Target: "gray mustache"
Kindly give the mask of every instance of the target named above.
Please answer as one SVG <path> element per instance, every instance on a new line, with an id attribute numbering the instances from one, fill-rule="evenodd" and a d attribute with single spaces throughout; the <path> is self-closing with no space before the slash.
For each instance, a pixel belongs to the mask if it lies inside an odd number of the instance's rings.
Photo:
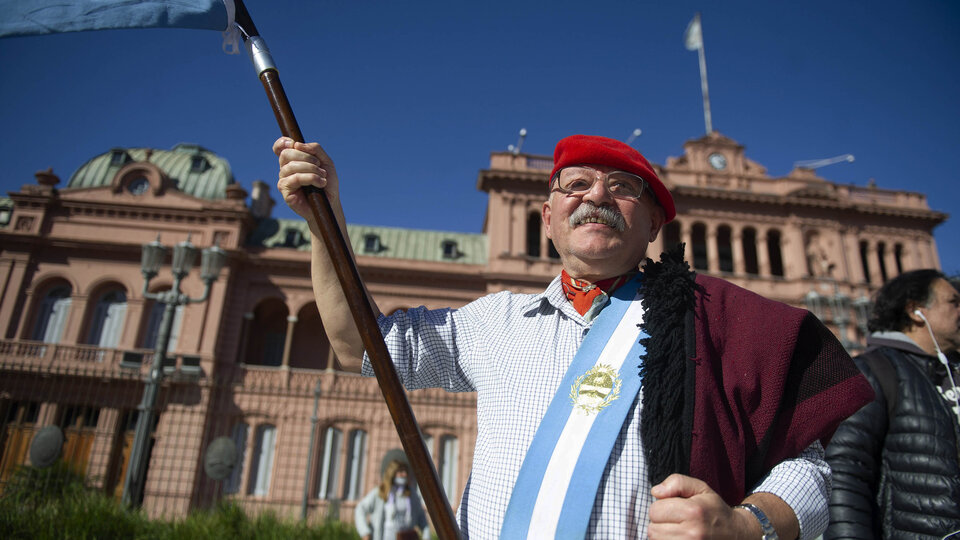
<path id="1" fill-rule="evenodd" d="M 593 220 L 609 226 L 620 232 L 624 232 L 626 225 L 625 220 L 620 212 L 608 206 L 596 206 L 588 200 L 579 205 L 577 209 L 572 213 L 568 220 L 571 228 L 575 228 L 588 220 Z"/>

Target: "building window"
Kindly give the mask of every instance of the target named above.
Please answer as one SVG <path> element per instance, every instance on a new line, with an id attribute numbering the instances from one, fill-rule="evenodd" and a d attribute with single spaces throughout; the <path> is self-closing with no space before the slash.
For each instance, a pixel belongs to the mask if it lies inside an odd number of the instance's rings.
<path id="1" fill-rule="evenodd" d="M 888 272 L 886 266 L 885 258 L 886 252 L 886 246 L 884 242 L 879 242 L 877 245 L 877 257 L 880 273 L 881 282 L 884 283 L 888 280 Z"/>
<path id="2" fill-rule="evenodd" d="M 121 335 L 126 312 L 126 294 L 120 290 L 113 290 L 100 297 L 93 312 L 87 343 L 104 348 L 115 348 Z"/>
<path id="3" fill-rule="evenodd" d="M 343 442 L 343 434 L 341 430 L 331 426 L 327 428 L 324 437 L 323 453 L 321 459 L 320 474 L 317 497 L 321 499 L 336 499 L 336 482 L 339 475 L 341 453 Z"/>
<path id="4" fill-rule="evenodd" d="M 784 277 L 784 270 L 781 252 L 781 235 L 778 230 L 772 229 L 767 232 L 767 245 L 770 267 L 771 276 Z"/>
<path id="5" fill-rule="evenodd" d="M 239 492 L 243 468 L 245 461 L 245 457 L 249 427 L 246 423 L 240 422 L 235 424 L 231 436 L 235 444 L 237 455 L 237 459 L 234 467 L 230 475 L 224 480 L 223 489 L 225 494 L 234 494 Z"/>
<path id="6" fill-rule="evenodd" d="M 346 500 L 355 500 L 362 497 L 363 481 L 363 475 L 365 467 L 367 436 L 366 432 L 360 429 L 351 431 L 348 437 L 348 445 L 346 457 L 344 485 L 344 491 L 343 498 Z"/>
<path id="7" fill-rule="evenodd" d="M 694 269 L 708 270 L 708 264 L 706 240 L 706 226 L 702 223 L 695 223 L 692 227 L 692 250 L 694 265 Z"/>
<path id="8" fill-rule="evenodd" d="M 541 219 L 539 213 L 531 212 L 528 216 L 526 227 L 526 254 L 530 257 L 539 258 L 541 255 L 540 241 L 541 237 Z"/>
<path id="9" fill-rule="evenodd" d="M 757 237 L 756 230 L 748 227 L 742 230 L 741 238 L 744 257 L 744 270 L 746 274 L 753 275 L 759 275 L 759 270 L 757 244 Z"/>
<path id="10" fill-rule="evenodd" d="M 720 225 L 717 230 L 717 242 L 719 262 L 719 271 L 731 273 L 734 271 L 731 236 L 731 228 L 726 225 Z"/>
<path id="11" fill-rule="evenodd" d="M 449 498 L 456 492 L 457 488 L 458 446 L 458 441 L 456 437 L 451 435 L 446 435 L 440 438 L 440 452 L 439 473 L 445 492 Z"/>
<path id="12" fill-rule="evenodd" d="M 903 274 L 903 245 L 899 243 L 894 245 L 894 256 L 896 267 L 897 275 Z"/>
<path id="13" fill-rule="evenodd" d="M 282 246 L 294 248 L 298 247 L 304 243 L 303 234 L 299 229 L 289 228 L 285 230 L 284 242 Z"/>
<path id="14" fill-rule="evenodd" d="M 366 253 L 379 253 L 382 248 L 381 241 L 379 236 L 375 234 L 366 234 L 364 237 L 364 246 L 363 251 Z"/>
<path id="15" fill-rule="evenodd" d="M 677 221 L 672 221 L 666 224 L 663 229 L 663 247 L 664 251 L 669 251 L 677 247 L 682 242 L 681 237 L 680 223 Z"/>
<path id="16" fill-rule="evenodd" d="M 71 290 L 70 286 L 60 285 L 50 290 L 40 303 L 32 337 L 33 340 L 49 343 L 59 343 L 64 328 L 71 303 Z"/>
<path id="17" fill-rule="evenodd" d="M 246 365 L 281 366 L 288 328 L 288 318 L 289 312 L 287 307 L 280 299 L 272 298 L 260 302 L 254 310 L 253 319 L 250 323 L 246 338 L 248 342 L 244 353 Z"/>
<path id="18" fill-rule="evenodd" d="M 110 166 L 121 166 L 130 161 L 130 158 L 126 151 L 121 149 L 115 149 L 111 151 Z"/>
<path id="19" fill-rule="evenodd" d="M 443 258 L 448 259 L 457 259 L 460 255 L 458 248 L 457 242 L 452 240 L 444 240 L 441 245 Z"/>
<path id="20" fill-rule="evenodd" d="M 191 172 L 196 173 L 201 173 L 205 171 L 209 168 L 209 164 L 205 157 L 201 155 L 194 155 L 191 159 Z"/>
<path id="21" fill-rule="evenodd" d="M 276 440 L 276 426 L 265 424 L 257 428 L 254 450 L 251 465 L 250 482 L 248 494 L 259 496 L 264 496 L 269 493 Z"/>
<path id="22" fill-rule="evenodd" d="M 860 258 L 864 277 L 864 281 L 868 284 L 871 283 L 871 278 L 869 266 L 868 255 L 868 244 L 866 240 L 861 240 L 859 246 Z"/>

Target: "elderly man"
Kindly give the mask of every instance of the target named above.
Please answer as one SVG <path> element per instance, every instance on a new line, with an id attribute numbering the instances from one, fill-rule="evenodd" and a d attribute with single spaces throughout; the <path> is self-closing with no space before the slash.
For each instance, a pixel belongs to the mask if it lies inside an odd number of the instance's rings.
<path id="1" fill-rule="evenodd" d="M 825 538 L 944 538 L 953 533 L 960 533 L 960 426 L 960 364 L 947 356 L 960 348 L 960 294 L 941 272 L 929 268 L 904 273 L 888 282 L 878 291 L 868 325 L 871 334 L 867 339 L 868 350 L 856 358 L 857 365 L 866 373 L 877 395 L 874 401 L 842 423 L 827 451 L 827 459 L 834 471 L 835 484 L 830 503 L 831 522 Z"/>
<path id="2" fill-rule="evenodd" d="M 479 538 L 667 538 L 672 537 L 813 538 L 826 528 L 830 475 L 822 450 L 837 424 L 869 400 L 873 392 L 832 335 L 810 313 L 770 301 L 723 281 L 693 274 L 677 252 L 644 264 L 647 246 L 675 214 L 673 199 L 646 159 L 627 144 L 600 137 L 577 135 L 559 141 L 541 218 L 560 256 L 563 270 L 541 295 L 499 292 L 457 309 L 413 309 L 379 317 L 380 327 L 398 373 L 407 388 L 441 387 L 451 391 L 477 391 L 478 435 L 471 474 L 457 515 L 463 535 Z M 312 274 L 317 304 L 334 349 L 344 366 L 372 374 L 318 231 L 313 229 Z M 325 188 L 342 228 L 344 224 L 334 163 L 319 146 L 281 138 L 273 145 L 281 166 L 278 186 L 287 204 L 305 218 L 309 214 L 299 187 L 311 185 Z"/>

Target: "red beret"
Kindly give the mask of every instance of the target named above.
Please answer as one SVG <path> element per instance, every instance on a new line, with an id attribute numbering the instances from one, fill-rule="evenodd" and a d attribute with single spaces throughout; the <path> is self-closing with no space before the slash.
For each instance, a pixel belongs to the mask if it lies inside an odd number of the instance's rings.
<path id="1" fill-rule="evenodd" d="M 673 220 L 676 214 L 674 202 L 669 191 L 656 174 L 648 161 L 634 148 L 620 141 L 604 137 L 583 135 L 573 135 L 560 140 L 556 146 L 554 154 L 554 167 L 551 173 L 551 179 L 561 168 L 574 165 L 602 165 L 612 167 L 635 174 L 646 180 L 652 189 L 660 206 L 664 209 L 666 222 Z"/>

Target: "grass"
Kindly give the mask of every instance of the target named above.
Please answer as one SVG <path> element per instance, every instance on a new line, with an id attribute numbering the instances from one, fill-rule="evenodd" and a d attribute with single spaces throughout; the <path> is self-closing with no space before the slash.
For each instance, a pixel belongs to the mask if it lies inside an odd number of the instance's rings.
<path id="1" fill-rule="evenodd" d="M 318 540 L 354 540 L 359 538 L 353 526 L 335 521 L 311 525 L 296 520 L 282 519 L 268 510 L 251 519 L 236 503 L 224 502 L 211 511 L 197 511 L 182 520 L 173 521 L 151 520 L 141 511 L 128 508 L 102 492 L 85 487 L 81 477 L 62 463 L 46 469 L 22 467 L 13 475 L 0 496 L 0 538 L 32 540 L 91 539 L 141 539 L 146 540 L 227 538 L 243 540 L 278 540 L 295 539 Z"/>

